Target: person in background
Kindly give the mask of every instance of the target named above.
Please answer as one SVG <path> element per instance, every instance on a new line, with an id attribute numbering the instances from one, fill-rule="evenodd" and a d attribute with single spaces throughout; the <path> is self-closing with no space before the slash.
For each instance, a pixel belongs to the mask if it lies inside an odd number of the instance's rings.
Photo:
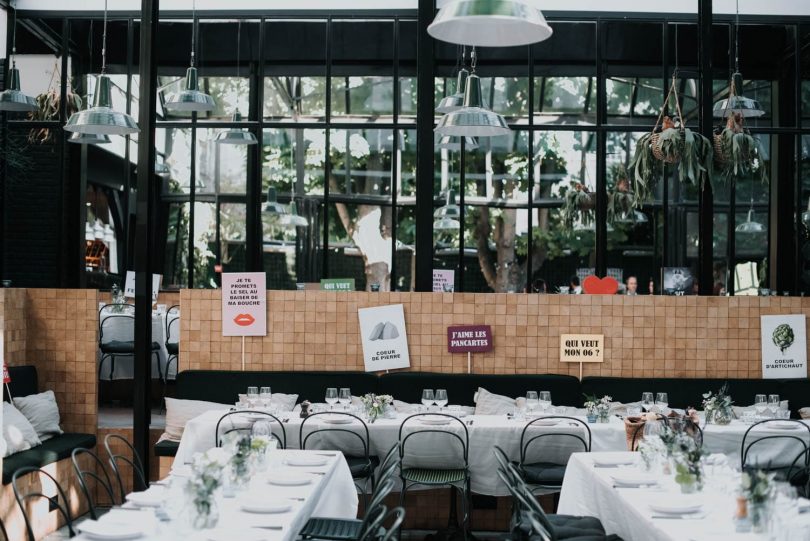
<path id="1" fill-rule="evenodd" d="M 582 290 L 578 276 L 572 275 L 569 281 L 569 294 L 582 294 Z"/>
<path id="2" fill-rule="evenodd" d="M 650 295 L 654 295 L 655 293 L 655 285 L 654 281 L 652 277 L 650 277 L 648 287 L 648 291 Z"/>
<path id="3" fill-rule="evenodd" d="M 547 293 L 547 286 L 546 281 L 538 277 L 533 280 L 532 284 L 532 288 L 531 293 L 538 293 L 543 294 Z"/>
<path id="4" fill-rule="evenodd" d="M 627 277 L 626 283 L 626 287 L 625 294 L 634 296 L 639 294 L 637 293 L 638 286 L 638 282 L 636 276 L 631 275 Z"/>

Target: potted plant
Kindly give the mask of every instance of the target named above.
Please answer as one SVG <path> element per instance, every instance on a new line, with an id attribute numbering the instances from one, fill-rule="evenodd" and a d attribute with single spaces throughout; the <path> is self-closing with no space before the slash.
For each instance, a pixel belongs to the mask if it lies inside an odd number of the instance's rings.
<path id="1" fill-rule="evenodd" d="M 222 484 L 225 468 L 228 462 L 227 453 L 221 448 L 214 448 L 195 457 L 191 467 L 192 472 L 186 485 L 186 491 L 189 495 L 193 506 L 191 510 L 190 518 L 192 527 L 196 529 L 206 529 L 215 527 L 218 521 L 219 516 L 216 504 L 215 494 Z"/>
<path id="2" fill-rule="evenodd" d="M 733 417 L 733 401 L 728 394 L 728 384 L 726 383 L 714 394 L 708 392 L 703 394 L 703 399 L 702 404 L 704 409 L 706 424 L 711 424 L 726 425 L 730 423 Z"/>
<path id="3" fill-rule="evenodd" d="M 608 194 L 607 209 L 607 218 L 609 223 L 636 223 L 636 214 L 634 208 L 634 204 L 635 200 L 627 174 L 626 170 L 623 165 L 619 163 L 611 167 L 612 176 L 614 180 L 613 187 Z"/>
<path id="4" fill-rule="evenodd" d="M 62 104 L 60 87 L 54 84 L 62 79 L 58 68 L 55 64 L 48 90 L 36 96 L 37 110 L 28 113 L 29 120 L 38 121 L 55 121 L 60 120 L 60 111 Z M 67 101 L 67 109 L 66 113 L 68 118 L 74 113 L 79 111 L 82 106 L 82 100 L 79 94 L 74 93 L 72 87 L 68 82 L 66 95 Z M 44 144 L 50 141 L 53 136 L 51 128 L 31 128 L 28 137 L 29 143 Z"/>
<path id="5" fill-rule="evenodd" d="M 775 475 L 761 470 L 754 470 L 756 471 L 743 472 L 741 478 L 741 491 L 746 498 L 747 502 L 747 514 L 752 526 L 753 533 L 764 533 L 767 529 L 769 516 L 767 506 L 773 492 L 773 482 Z"/>
<path id="6" fill-rule="evenodd" d="M 744 125 L 744 116 L 739 112 L 735 112 L 727 117 L 726 127 L 716 127 L 713 138 L 715 162 L 718 166 L 720 177 L 723 182 L 752 174 L 758 174 L 763 184 L 768 182 L 767 171 L 764 165 L 763 154 L 759 140 L 752 136 Z"/>
<path id="7" fill-rule="evenodd" d="M 578 216 L 583 225 L 588 225 L 594 220 L 594 209 L 596 205 L 596 198 L 595 194 L 589 191 L 586 186 L 578 182 L 572 182 L 570 187 L 566 192 L 564 196 L 564 202 L 561 212 L 562 222 L 564 229 L 572 231 Z"/>
<path id="8" fill-rule="evenodd" d="M 683 432 L 674 431 L 674 435 L 672 443 L 672 455 L 675 467 L 675 481 L 680 485 L 682 493 L 693 493 L 701 490 L 703 483 L 703 472 L 701 460 L 706 454 L 702 446 L 697 444 L 693 438 Z"/>
<path id="9" fill-rule="evenodd" d="M 597 399 L 595 395 L 585 395 L 586 399 L 584 403 L 584 407 L 586 410 L 587 419 L 589 423 L 593 423 L 597 422 L 603 423 L 607 423 L 609 419 L 610 404 L 613 398 L 607 395 Z"/>
<path id="10" fill-rule="evenodd" d="M 374 423 L 379 416 L 384 415 L 386 410 L 393 402 L 393 397 L 390 395 L 377 395 L 373 393 L 369 393 L 361 397 L 361 400 L 366 410 L 370 423 Z"/>

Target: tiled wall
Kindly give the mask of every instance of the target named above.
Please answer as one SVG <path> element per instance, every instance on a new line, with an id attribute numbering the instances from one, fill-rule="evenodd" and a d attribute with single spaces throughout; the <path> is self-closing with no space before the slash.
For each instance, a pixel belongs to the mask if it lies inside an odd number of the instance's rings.
<path id="1" fill-rule="evenodd" d="M 26 289 L 0 288 L 0 332 L 3 336 L 3 357 L 9 365 L 20 364 L 24 361 L 26 352 L 27 338 L 26 311 Z"/>
<path id="2" fill-rule="evenodd" d="M 474 371 L 491 373 L 556 373 L 578 375 L 578 366 L 559 363 L 559 336 L 563 333 L 592 333 L 605 335 L 605 363 L 585 365 L 584 375 L 639 377 L 666 374 L 672 377 L 761 377 L 759 316 L 767 314 L 810 313 L 810 298 L 786 297 L 749 297 L 581 296 L 508 294 L 344 293 L 312 291 L 268 291 L 268 336 L 245 338 L 246 370 L 363 370 L 363 360 L 358 328 L 357 308 L 400 303 L 404 305 L 412 370 L 464 372 L 468 363 L 465 355 L 450 355 L 446 349 L 446 326 L 462 324 L 492 324 L 495 348 L 491 353 L 474 355 Z M 216 290 L 182 290 L 180 369 L 241 369 L 241 338 L 221 337 L 220 292 Z"/>

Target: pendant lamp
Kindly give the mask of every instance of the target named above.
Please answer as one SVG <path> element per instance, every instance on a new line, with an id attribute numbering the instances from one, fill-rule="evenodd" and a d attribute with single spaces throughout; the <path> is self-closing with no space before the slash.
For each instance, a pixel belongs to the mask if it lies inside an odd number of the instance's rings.
<path id="1" fill-rule="evenodd" d="M 267 194 L 267 201 L 262 211 L 271 217 L 275 217 L 279 219 L 283 216 L 287 214 L 287 209 L 277 201 L 277 193 L 275 187 L 269 187 Z"/>
<path id="2" fill-rule="evenodd" d="M 112 99 L 111 95 L 112 83 L 106 74 L 107 0 L 105 0 L 104 9 L 103 43 L 102 48 L 102 72 L 96 80 L 93 106 L 85 110 L 74 113 L 68 120 L 64 129 L 71 132 L 82 134 L 105 135 L 126 135 L 139 132 L 139 128 L 133 117 L 127 114 L 116 111 L 112 108 Z"/>
<path id="3" fill-rule="evenodd" d="M 467 79 L 470 73 L 466 68 L 462 67 L 457 74 L 456 92 L 454 94 L 446 96 L 441 100 L 435 110 L 438 113 L 445 114 L 459 109 L 463 107 L 464 98 Z"/>
<path id="4" fill-rule="evenodd" d="M 289 207 L 289 213 L 284 215 L 280 219 L 280 224 L 286 227 L 293 229 L 299 227 L 308 227 L 309 223 L 306 218 L 298 214 L 296 203 L 292 201 Z"/>
<path id="5" fill-rule="evenodd" d="M 473 50 L 471 63 L 472 71 L 466 82 L 464 106 L 460 109 L 444 115 L 438 122 L 435 132 L 443 136 L 494 137 L 509 134 L 511 130 L 502 116 L 484 107 L 480 79 L 475 72 L 476 61 L 475 50 Z"/>
<path id="6" fill-rule="evenodd" d="M 91 145 L 109 144 L 111 141 L 107 135 L 100 134 L 80 133 L 77 132 L 72 134 L 68 139 L 68 143 Z"/>
<path id="7" fill-rule="evenodd" d="M 232 127 L 226 131 L 218 133 L 216 137 L 216 143 L 222 144 L 239 145 L 254 145 L 258 143 L 256 136 L 251 132 L 246 129 Z M 241 48 L 241 20 L 239 20 L 237 28 L 237 86 L 239 83 L 240 58 Z M 237 107 L 232 117 L 232 122 L 236 123 L 241 122 L 242 118 L 237 105 Z M 237 93 L 237 102 L 238 100 L 238 91 Z"/>
<path id="8" fill-rule="evenodd" d="M 21 92 L 20 74 L 16 64 L 16 6 L 12 6 L 13 20 L 11 27 L 12 35 L 12 65 L 8 75 L 8 82 L 6 90 L 0 92 L 0 111 L 27 112 L 37 110 L 38 107 L 34 98 Z"/>
<path id="9" fill-rule="evenodd" d="M 552 35 L 553 31 L 546 21 L 541 11 L 534 4 L 537 0 L 451 0 L 441 7 L 428 29 L 428 33 L 437 40 L 458 44 L 488 47 L 502 47 L 530 45 L 547 39 Z"/>
<path id="10" fill-rule="evenodd" d="M 207 112 L 213 110 L 215 106 L 214 100 L 211 96 L 200 91 L 197 70 L 195 66 L 196 30 L 196 0 L 193 0 L 192 11 L 192 35 L 190 65 L 187 71 L 185 79 L 185 88 L 181 91 L 172 95 L 164 105 L 166 109 L 179 112 Z"/>
<path id="11" fill-rule="evenodd" d="M 446 204 L 435 210 L 434 215 L 435 220 L 433 224 L 433 230 L 442 232 L 456 230 L 460 229 L 461 225 L 460 220 L 460 209 L 455 200 L 455 194 L 453 190 L 448 190 Z"/>
<path id="12" fill-rule="evenodd" d="M 765 112 L 760 104 L 757 100 L 745 97 L 741 95 L 743 87 L 743 78 L 739 68 L 739 0 L 737 0 L 736 5 L 735 40 L 735 72 L 731 75 L 729 97 L 716 102 L 713 107 L 713 118 L 723 118 L 731 116 L 737 113 L 741 114 L 744 118 L 753 118 L 763 116 Z"/>
<path id="13" fill-rule="evenodd" d="M 465 150 L 473 150 L 478 149 L 479 145 L 476 139 L 472 137 L 459 137 L 443 136 L 437 146 L 438 148 L 453 151 L 461 151 L 461 141 L 463 138 L 464 142 Z"/>

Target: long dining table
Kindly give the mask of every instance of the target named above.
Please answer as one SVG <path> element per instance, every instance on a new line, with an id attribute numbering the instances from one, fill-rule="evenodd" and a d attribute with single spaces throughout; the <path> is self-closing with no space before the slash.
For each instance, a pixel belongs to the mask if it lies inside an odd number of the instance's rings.
<path id="1" fill-rule="evenodd" d="M 100 518 L 97 524 L 90 523 L 84 526 L 113 534 L 119 528 L 135 527 L 142 534 L 136 538 L 152 541 L 174 541 L 180 539 L 191 541 L 247 540 L 252 541 L 292 541 L 311 516 L 346 519 L 357 518 L 358 498 L 347 462 L 341 453 L 292 450 L 271 450 L 269 454 L 266 470 L 253 475 L 247 488 L 229 497 L 220 490 L 215 499 L 219 517 L 217 525 L 213 529 L 193 530 L 189 516 L 191 505 L 184 483 L 191 474 L 189 465 L 179 465 L 173 468 L 171 474 L 135 497 L 128 495 L 125 505 L 111 510 Z M 252 506 L 266 504 L 269 498 L 287 504 L 288 509 L 274 512 L 257 512 Z M 273 479 L 289 477 L 291 473 L 308 477 L 309 482 L 295 486 L 273 483 Z M 303 457 L 321 459 L 322 464 L 315 466 L 311 463 L 304 467 L 296 465 L 295 457 Z M 80 532 L 75 541 L 93 541 L 99 538 Z M 84 528 L 80 522 L 76 527 L 80 531 Z"/>
<path id="2" fill-rule="evenodd" d="M 411 420 L 409 430 L 430 428 L 448 430 L 463 436 L 465 429 L 469 439 L 468 459 L 471 476 L 471 488 L 475 493 L 494 496 L 507 496 L 508 491 L 497 475 L 497 463 L 492 450 L 497 444 L 513 460 L 519 460 L 521 434 L 528 421 L 511 419 L 505 415 L 470 415 L 459 418 L 460 422 L 442 426 L 421 426 Z M 204 451 L 216 443 L 216 426 L 220 418 L 230 410 L 226 407 L 221 410 L 211 410 L 191 419 L 186 425 L 175 459 L 175 464 L 189 463 L 195 453 Z M 741 441 L 749 425 L 735 421 L 726 426 L 710 425 L 704 429 L 704 446 L 711 453 L 721 453 L 739 461 Z M 591 450 L 595 452 L 627 451 L 625 426 L 622 419 L 612 416 L 607 423 L 587 424 L 592 440 Z M 407 454 L 424 466 L 446 464 L 448 457 L 459 457 L 448 446 L 448 441 L 434 432 L 414 441 L 406 450 Z M 370 455 L 383 456 L 399 441 L 400 426 L 408 415 L 401 413 L 394 418 L 379 418 L 373 423 L 368 423 Z M 319 432 L 307 440 L 307 448 L 339 449 L 353 456 L 360 456 L 364 452 L 356 438 L 340 432 Z M 300 448 L 299 433 L 302 421 L 297 412 L 278 413 L 286 436 L 286 446 L 290 449 Z M 564 462 L 572 451 L 581 450 L 567 438 L 544 442 L 542 449 L 544 459 L 560 458 Z M 564 419 L 554 426 L 536 426 L 536 430 L 551 433 L 587 434 L 582 425 Z M 330 425 L 320 420 L 307 421 L 305 436 L 317 428 L 346 428 L 353 425 Z M 768 455 L 759 458 L 778 457 L 784 448 L 780 442 L 768 449 Z M 758 438 L 763 436 L 784 433 L 756 428 L 751 437 Z M 363 432 L 357 422 L 352 430 Z M 244 423 L 249 424 L 252 420 L 246 416 Z"/>

